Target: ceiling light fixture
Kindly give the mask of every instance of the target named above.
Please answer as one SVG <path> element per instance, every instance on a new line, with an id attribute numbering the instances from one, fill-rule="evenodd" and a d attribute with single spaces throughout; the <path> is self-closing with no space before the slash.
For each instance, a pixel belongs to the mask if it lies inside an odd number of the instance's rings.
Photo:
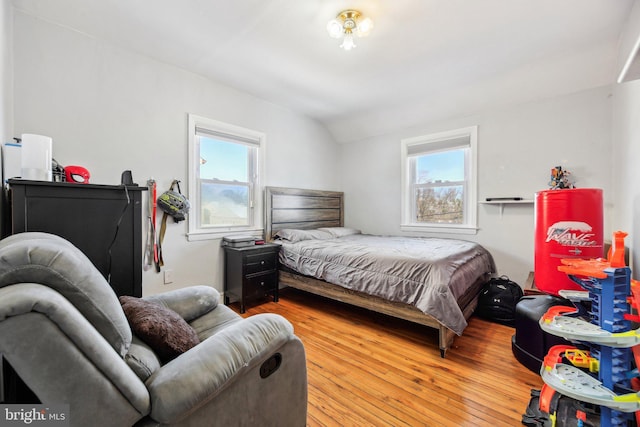
<path id="1" fill-rule="evenodd" d="M 327 30 L 330 36 L 334 38 L 343 38 L 342 44 L 339 46 L 348 51 L 356 47 L 354 40 L 354 36 L 363 37 L 367 35 L 373 27 L 373 22 L 369 17 L 364 17 L 359 11 L 353 10 L 346 10 L 339 13 L 336 18 L 328 22 L 327 26 Z"/>

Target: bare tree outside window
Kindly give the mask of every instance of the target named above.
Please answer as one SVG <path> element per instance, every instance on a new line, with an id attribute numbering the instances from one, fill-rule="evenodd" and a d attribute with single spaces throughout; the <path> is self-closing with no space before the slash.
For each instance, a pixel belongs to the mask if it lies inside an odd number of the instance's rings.
<path id="1" fill-rule="evenodd" d="M 412 162 L 415 172 L 414 194 L 415 202 L 416 222 L 421 223 L 448 224 L 462 224 L 464 220 L 464 191 L 465 169 L 465 149 L 456 149 L 441 151 L 416 157 Z"/>
<path id="2" fill-rule="evenodd" d="M 434 188 L 418 188 L 416 192 L 416 218 L 417 222 L 453 224 L 462 224 L 464 219 L 462 186 L 454 186 L 456 187 Z"/>

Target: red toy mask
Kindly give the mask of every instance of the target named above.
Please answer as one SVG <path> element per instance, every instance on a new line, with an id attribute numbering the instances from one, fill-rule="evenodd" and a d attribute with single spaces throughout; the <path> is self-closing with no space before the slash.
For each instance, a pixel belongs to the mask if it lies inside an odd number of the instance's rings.
<path id="1" fill-rule="evenodd" d="M 90 174 L 86 168 L 79 166 L 67 166 L 64 168 L 66 180 L 67 182 L 87 184 L 89 183 Z"/>

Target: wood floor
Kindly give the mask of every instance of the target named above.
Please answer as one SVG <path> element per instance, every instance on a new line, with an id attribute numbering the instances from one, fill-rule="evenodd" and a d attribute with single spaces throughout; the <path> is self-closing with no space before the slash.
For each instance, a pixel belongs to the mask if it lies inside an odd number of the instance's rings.
<path id="1" fill-rule="evenodd" d="M 248 308 L 244 316 L 265 312 L 279 313 L 291 322 L 305 346 L 308 372 L 308 426 L 495 426 L 518 426 L 529 402 L 531 389 L 543 386 L 540 377 L 517 362 L 511 351 L 511 339 L 514 329 L 472 317 L 463 335 L 455 340 L 445 359 L 441 359 L 435 330 L 388 317 L 288 288 L 282 291 L 279 303 L 269 302 Z"/>

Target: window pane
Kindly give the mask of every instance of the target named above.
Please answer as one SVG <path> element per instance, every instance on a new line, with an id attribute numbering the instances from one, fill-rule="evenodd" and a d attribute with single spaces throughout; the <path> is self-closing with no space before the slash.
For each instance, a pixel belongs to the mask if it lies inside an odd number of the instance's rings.
<path id="1" fill-rule="evenodd" d="M 456 182 L 464 181 L 465 176 L 465 148 L 448 151 L 424 155 L 417 158 L 416 165 L 416 183 L 443 182 L 451 181 Z"/>
<path id="2" fill-rule="evenodd" d="M 223 184 L 201 181 L 201 227 L 226 225 L 230 226 L 249 225 L 249 190 L 247 185 L 243 185 Z"/>
<path id="3" fill-rule="evenodd" d="M 401 140 L 403 193 L 402 202 L 402 220 L 401 227 L 402 231 L 425 230 L 436 232 L 475 234 L 477 222 L 476 190 L 477 186 L 477 126 L 468 127 L 409 138 Z"/>
<path id="4" fill-rule="evenodd" d="M 245 232 L 255 234 L 261 226 L 262 206 L 259 199 L 263 174 L 263 163 L 265 134 L 253 130 L 195 115 L 189 113 L 188 118 L 189 140 L 189 181 L 188 190 L 191 203 L 191 213 L 188 218 L 189 240 L 201 240 L 220 237 L 229 233 Z"/>
<path id="5" fill-rule="evenodd" d="M 199 136 L 200 148 L 200 179 L 215 179 L 223 181 L 231 181 L 248 182 L 248 156 L 249 146 L 242 144 L 223 141 L 201 136 Z"/>
<path id="6" fill-rule="evenodd" d="M 417 188 L 414 193 L 416 210 L 416 222 L 451 224 L 464 224 L 463 185 L 456 185 L 454 186 L 449 186 L 422 188 Z"/>

